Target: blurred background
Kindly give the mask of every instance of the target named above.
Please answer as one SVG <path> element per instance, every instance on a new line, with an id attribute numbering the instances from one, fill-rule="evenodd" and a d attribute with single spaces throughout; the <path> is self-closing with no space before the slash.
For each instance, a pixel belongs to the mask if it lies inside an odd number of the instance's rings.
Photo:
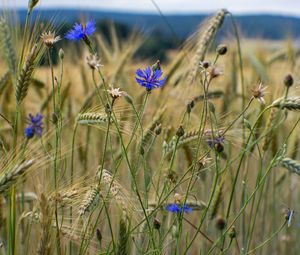
<path id="1" fill-rule="evenodd" d="M 265 1 L 255 0 L 251 1 L 229 0 L 196 1 L 192 0 L 89 0 L 82 1 L 80 0 L 41 0 L 38 7 L 39 11 L 34 13 L 42 18 L 39 18 L 46 21 L 52 20 L 55 24 L 59 22 L 60 33 L 64 33 L 75 21 L 83 21 L 89 18 L 94 18 L 97 22 L 98 30 L 108 37 L 109 26 L 113 23 L 120 38 L 125 38 L 129 36 L 133 30 L 141 35 L 145 39 L 143 45 L 136 54 L 140 58 L 149 58 L 154 61 L 157 59 L 165 60 L 167 56 L 166 52 L 170 50 L 180 48 L 185 40 L 196 31 L 200 23 L 207 18 L 207 16 L 222 8 L 228 9 L 236 18 L 242 36 L 248 41 L 255 39 L 270 41 L 270 45 L 278 45 L 275 43 L 289 39 L 295 42 L 294 47 L 298 48 L 300 32 L 300 1 L 296 0 L 269 0 Z M 21 22 L 25 21 L 28 0 L 6 0 L 1 3 L 3 9 L 11 8 L 13 10 L 18 10 L 18 15 Z M 233 33 L 230 25 L 225 23 L 223 28 L 218 35 L 217 40 L 218 41 L 230 38 Z M 228 19 L 226 23 L 231 23 Z"/>

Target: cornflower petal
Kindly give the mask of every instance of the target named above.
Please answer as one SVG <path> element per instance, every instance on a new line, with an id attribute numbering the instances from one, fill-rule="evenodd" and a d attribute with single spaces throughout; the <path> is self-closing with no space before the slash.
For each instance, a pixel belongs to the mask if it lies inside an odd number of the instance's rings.
<path id="1" fill-rule="evenodd" d="M 143 78 L 147 78 L 146 77 L 143 71 L 139 68 L 136 72 L 136 75 Z"/>
<path id="2" fill-rule="evenodd" d="M 95 33 L 96 29 L 96 24 L 95 20 L 91 20 L 87 22 L 85 30 L 84 29 L 85 34 L 89 36 Z"/>

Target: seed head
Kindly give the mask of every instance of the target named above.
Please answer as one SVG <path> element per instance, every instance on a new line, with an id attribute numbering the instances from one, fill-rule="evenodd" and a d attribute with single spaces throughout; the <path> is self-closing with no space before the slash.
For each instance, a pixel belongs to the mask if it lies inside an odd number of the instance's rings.
<path id="1" fill-rule="evenodd" d="M 175 193 L 174 196 L 174 202 L 179 204 L 182 203 L 183 198 L 181 194 L 177 193 Z"/>
<path id="2" fill-rule="evenodd" d="M 100 67 L 104 66 L 101 63 L 101 59 L 99 58 L 97 54 L 92 54 L 86 58 L 87 62 L 87 63 L 92 70 L 99 70 L 100 68 Z"/>
<path id="3" fill-rule="evenodd" d="M 219 76 L 224 74 L 223 68 L 222 70 L 220 67 L 213 65 L 214 66 L 210 66 L 208 69 L 208 73 L 210 77 L 210 79 L 213 79 L 219 77 Z"/>
<path id="4" fill-rule="evenodd" d="M 261 82 L 257 88 L 255 88 L 251 89 L 252 93 L 252 97 L 258 100 L 261 104 L 265 104 L 264 95 L 265 97 L 265 91 L 267 87 L 265 87 Z"/>
<path id="5" fill-rule="evenodd" d="M 41 38 L 43 42 L 48 48 L 52 48 L 54 45 L 56 43 L 61 40 L 60 36 L 56 36 L 54 32 L 49 31 L 47 32 L 42 33 Z"/>
<path id="6" fill-rule="evenodd" d="M 204 157 L 203 157 L 200 159 L 199 159 L 197 163 L 198 163 L 199 170 L 203 169 L 204 168 L 213 161 L 212 160 L 212 159 L 206 156 Z"/>
<path id="7" fill-rule="evenodd" d="M 121 89 L 120 88 L 116 88 L 110 87 L 110 90 L 109 88 L 108 92 L 110 95 L 114 100 L 124 95 L 124 92 L 119 90 Z"/>

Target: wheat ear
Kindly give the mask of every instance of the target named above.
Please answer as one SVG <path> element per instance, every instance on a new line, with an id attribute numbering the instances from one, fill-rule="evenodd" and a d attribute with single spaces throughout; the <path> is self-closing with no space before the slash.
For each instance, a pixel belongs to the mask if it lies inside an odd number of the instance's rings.
<path id="1" fill-rule="evenodd" d="M 300 109 L 300 97 L 291 97 L 287 98 L 280 98 L 274 101 L 271 106 L 273 107 L 285 109 L 292 111 L 299 111 Z"/>
<path id="2" fill-rule="evenodd" d="M 37 252 L 38 255 L 48 255 L 52 254 L 51 251 L 51 230 L 52 216 L 51 218 L 52 212 L 51 207 L 49 204 L 47 199 L 44 194 L 42 194 L 40 200 L 40 207 L 41 213 L 40 220 L 42 231 L 40 240 Z"/>
<path id="3" fill-rule="evenodd" d="M 283 158 L 279 164 L 281 166 L 285 168 L 291 172 L 300 175 L 300 164 L 299 162 L 294 160 L 290 158 Z"/>
<path id="4" fill-rule="evenodd" d="M 20 104 L 25 97 L 26 97 L 31 79 L 35 66 L 35 62 L 37 55 L 37 45 L 34 45 L 29 54 L 28 54 L 24 64 L 17 81 L 15 96 L 16 96 L 17 103 Z"/>
<path id="5" fill-rule="evenodd" d="M 2 192 L 9 188 L 12 185 L 17 182 L 18 178 L 22 176 L 28 168 L 29 169 L 34 163 L 34 159 L 26 161 L 25 162 L 17 166 L 11 170 L 5 173 L 0 176 L 0 192 Z"/>
<path id="6" fill-rule="evenodd" d="M 6 21 L 4 18 L 1 18 L 0 21 L 0 36 L 1 42 L 3 46 L 4 53 L 5 59 L 7 63 L 9 70 L 12 75 L 15 75 L 16 71 L 16 56 L 13 44 L 11 35 L 10 30 Z"/>
<path id="7" fill-rule="evenodd" d="M 107 123 L 108 122 L 108 118 L 106 114 L 96 113 L 82 113 L 77 116 L 77 123 L 81 124 L 82 125 L 91 125 Z"/>
<path id="8" fill-rule="evenodd" d="M 205 57 L 207 51 L 210 44 L 214 38 L 217 32 L 222 25 L 226 15 L 229 12 L 225 9 L 221 9 L 223 10 L 218 11 L 208 22 L 206 26 L 203 31 L 199 32 L 199 34 L 196 53 L 193 62 L 193 69 L 188 80 L 193 81 L 197 74 L 198 69 L 200 61 L 203 61 Z"/>
<path id="9" fill-rule="evenodd" d="M 100 198 L 100 189 L 98 184 L 91 186 L 91 189 L 88 190 L 83 201 L 79 207 L 79 214 L 80 216 L 84 216 L 85 214 L 90 212 L 94 210 L 97 205 L 99 204 Z"/>

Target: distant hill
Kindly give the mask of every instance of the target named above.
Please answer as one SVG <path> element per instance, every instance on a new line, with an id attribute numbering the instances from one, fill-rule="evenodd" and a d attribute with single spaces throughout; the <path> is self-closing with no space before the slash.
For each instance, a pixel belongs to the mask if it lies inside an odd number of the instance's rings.
<path id="1" fill-rule="evenodd" d="M 147 33 L 153 31 L 168 36 L 176 34 L 178 38 L 183 39 L 194 32 L 198 26 L 208 15 L 165 15 L 169 26 L 161 16 L 153 14 L 138 14 L 115 12 L 91 11 L 81 11 L 68 9 L 60 10 L 50 9 L 52 10 L 40 10 L 36 13 L 43 19 L 53 20 L 57 22 L 73 23 L 83 16 L 92 17 L 98 21 L 101 20 L 112 20 L 116 22 L 125 24 L 129 26 L 137 28 Z M 262 14 L 258 15 L 244 15 L 235 17 L 243 35 L 247 37 L 254 38 L 258 37 L 261 38 L 277 40 L 284 39 L 289 36 L 295 38 L 300 38 L 300 18 L 276 15 L 267 15 Z M 227 35 L 230 28 L 230 17 L 227 17 L 224 26 L 222 34 Z M 18 13 L 20 17 L 20 20 L 24 22 L 26 14 L 26 10 L 19 10 Z"/>

